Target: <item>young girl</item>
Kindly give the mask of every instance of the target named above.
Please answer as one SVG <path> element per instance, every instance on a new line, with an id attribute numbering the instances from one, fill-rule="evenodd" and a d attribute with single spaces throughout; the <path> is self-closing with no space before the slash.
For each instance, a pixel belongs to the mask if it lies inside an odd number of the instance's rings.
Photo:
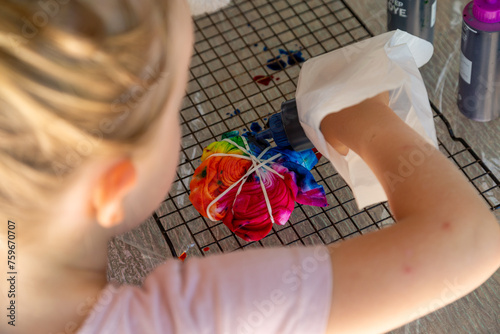
<path id="1" fill-rule="evenodd" d="M 398 223 L 382 230 L 329 246 L 264 249 L 189 259 L 185 263 L 170 259 L 147 277 L 142 287 L 118 286 L 106 283 L 107 241 L 113 236 L 133 228 L 150 215 L 163 199 L 175 175 L 180 137 L 178 113 L 186 86 L 193 39 L 189 10 L 182 0 L 117 1 L 1 1 L 0 6 L 0 182 L 1 254 L 7 254 L 8 221 L 15 223 L 14 298 L 11 275 L 1 281 L 1 333 L 383 333 L 433 311 L 436 297 L 446 305 L 470 292 L 487 279 L 500 265 L 500 230 L 494 217 L 460 172 L 434 148 L 426 147 L 426 159 L 404 182 L 389 185 L 383 176 L 385 172 L 398 173 L 399 159 L 422 147 L 421 138 L 388 108 L 387 92 L 323 119 L 321 129 L 328 142 L 340 152 L 352 149 L 364 159 L 383 184 Z M 442 296 L 449 281 L 457 284 L 454 294 Z"/>

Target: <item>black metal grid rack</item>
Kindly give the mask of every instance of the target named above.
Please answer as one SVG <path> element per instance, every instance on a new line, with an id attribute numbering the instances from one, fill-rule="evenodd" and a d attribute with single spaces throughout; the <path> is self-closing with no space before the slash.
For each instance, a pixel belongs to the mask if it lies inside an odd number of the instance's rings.
<path id="1" fill-rule="evenodd" d="M 213 222 L 201 216 L 192 206 L 189 200 L 189 183 L 194 171 L 199 164 L 203 148 L 213 141 L 219 140 L 222 133 L 232 130 L 245 131 L 253 121 L 263 125 L 270 114 L 278 111 L 282 102 L 294 97 L 300 66 L 292 60 L 300 55 L 307 59 L 370 37 L 370 33 L 344 2 L 339 0 L 251 0 L 234 0 L 232 6 L 214 14 L 202 16 L 195 20 L 196 41 L 190 80 L 181 113 L 181 121 L 183 133 L 181 158 L 176 180 L 168 196 L 153 216 L 174 256 L 178 256 L 190 245 L 189 255 L 203 255 L 215 252 L 227 252 L 242 248 L 294 244 L 326 244 L 381 228 L 395 223 L 386 202 L 358 211 L 351 191 L 329 162 L 323 157 L 312 172 L 318 182 L 325 187 L 329 204 L 327 208 L 320 208 L 297 205 L 288 223 L 283 226 L 275 225 L 267 237 L 258 242 L 248 243 L 237 237 L 221 222 Z M 463 139 L 455 137 L 448 122 L 439 110 L 433 105 L 440 150 L 459 167 L 494 211 L 500 208 L 500 182 Z M 274 61 L 274 71 L 267 66 L 267 61 L 279 55 L 280 48 L 293 57 L 290 64 Z M 259 75 L 270 80 L 267 86 L 252 79 Z M 286 61 L 287 55 L 283 54 L 281 59 Z"/>

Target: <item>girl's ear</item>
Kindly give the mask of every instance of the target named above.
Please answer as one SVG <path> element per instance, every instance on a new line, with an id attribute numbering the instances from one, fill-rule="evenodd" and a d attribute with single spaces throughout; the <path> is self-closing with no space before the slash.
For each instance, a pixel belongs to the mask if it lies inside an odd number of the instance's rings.
<path id="1" fill-rule="evenodd" d="M 100 177 L 92 194 L 92 205 L 96 221 L 103 227 L 110 228 L 122 222 L 124 218 L 124 214 L 123 199 L 135 185 L 137 175 L 136 170 L 130 159 L 126 158 L 111 167 Z"/>

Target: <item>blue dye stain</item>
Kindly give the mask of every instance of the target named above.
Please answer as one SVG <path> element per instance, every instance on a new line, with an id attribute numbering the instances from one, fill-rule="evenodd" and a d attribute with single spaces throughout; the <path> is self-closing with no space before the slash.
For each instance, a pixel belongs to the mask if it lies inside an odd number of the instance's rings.
<path id="1" fill-rule="evenodd" d="M 304 62 L 305 60 L 302 54 L 302 51 L 296 51 L 292 50 L 288 51 L 283 49 L 278 49 L 280 55 L 267 61 L 267 67 L 274 71 L 278 71 L 284 69 L 288 65 L 292 66 Z M 282 55 L 287 57 L 287 62 L 281 59 Z M 266 47 L 264 47 L 264 51 L 267 51 L 269 49 Z"/>
<path id="2" fill-rule="evenodd" d="M 268 47 L 266 46 L 264 46 L 263 51 L 268 51 Z"/>
<path id="3" fill-rule="evenodd" d="M 302 55 L 302 52 L 298 51 L 297 52 L 290 54 L 288 58 L 288 63 L 289 65 L 293 65 L 304 62 L 305 60 Z"/>
<path id="4" fill-rule="evenodd" d="M 254 46 L 257 47 L 258 45 L 258 43 L 255 43 Z"/>
<path id="5" fill-rule="evenodd" d="M 264 118 L 264 121 L 268 120 L 266 119 L 268 118 Z"/>
<path id="6" fill-rule="evenodd" d="M 293 65 L 304 62 L 305 60 L 303 57 L 302 52 L 300 51 L 295 51 L 293 50 L 287 51 L 283 49 L 279 49 L 279 53 L 282 55 L 287 55 L 288 57 L 288 65 Z"/>
<path id="7" fill-rule="evenodd" d="M 227 117 L 228 115 L 229 117 L 230 118 L 237 115 L 241 113 L 242 112 L 238 109 L 235 110 L 231 113 L 226 113 Z"/>
<path id="8" fill-rule="evenodd" d="M 280 57 L 280 56 L 267 60 L 267 67 L 272 70 L 277 71 L 284 69 L 287 66 L 285 61 L 281 60 Z"/>
<path id="9" fill-rule="evenodd" d="M 251 131 L 257 133 L 261 131 L 262 129 L 262 127 L 257 123 L 259 122 L 253 122 L 250 127 Z"/>
<path id="10" fill-rule="evenodd" d="M 243 129 L 243 132 L 247 132 L 248 130 L 247 129 Z"/>

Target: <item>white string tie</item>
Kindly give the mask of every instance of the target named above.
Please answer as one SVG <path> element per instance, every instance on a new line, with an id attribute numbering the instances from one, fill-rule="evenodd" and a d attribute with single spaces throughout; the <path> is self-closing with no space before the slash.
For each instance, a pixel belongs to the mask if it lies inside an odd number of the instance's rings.
<path id="1" fill-rule="evenodd" d="M 230 186 L 223 192 L 219 195 L 208 205 L 206 210 L 207 216 L 211 221 L 216 221 L 210 212 L 210 208 L 235 187 L 240 184 L 234 199 L 232 209 L 233 215 L 234 213 L 233 209 L 237 198 L 241 191 L 244 184 L 252 173 L 256 172 L 264 197 L 270 218 L 272 223 L 275 223 L 269 198 L 264 184 L 262 180 L 262 176 L 260 169 L 262 168 L 274 173 L 282 179 L 285 177 L 267 165 L 282 155 L 279 153 L 263 161 L 261 160 L 271 147 L 268 147 L 264 150 L 256 157 L 250 153 L 250 149 L 245 137 L 241 137 L 246 148 L 244 148 L 237 144 L 229 138 L 222 139 L 225 141 L 236 147 L 248 156 L 236 154 L 220 153 L 214 153 L 207 157 L 208 158 L 220 156 L 221 157 L 234 157 L 252 161 L 252 167 L 237 181 Z"/>

